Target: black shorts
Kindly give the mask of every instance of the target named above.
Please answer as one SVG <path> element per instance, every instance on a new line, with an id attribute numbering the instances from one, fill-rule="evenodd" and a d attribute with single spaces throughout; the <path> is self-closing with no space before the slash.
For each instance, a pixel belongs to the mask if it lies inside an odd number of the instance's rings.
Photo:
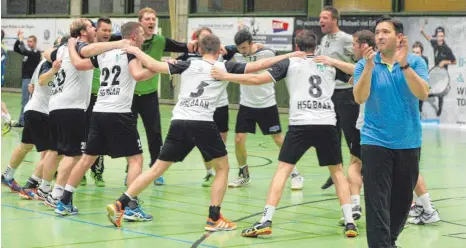
<path id="1" fill-rule="evenodd" d="M 86 118 L 85 110 L 81 109 L 63 109 L 59 110 L 50 111 L 50 131 L 49 135 L 51 144 L 51 150 L 56 150 L 59 155 L 64 155 L 70 157 L 81 156 L 85 146 Z"/>
<path id="2" fill-rule="evenodd" d="M 350 145 L 350 154 L 360 159 L 361 157 L 361 153 L 360 136 L 360 130 L 356 129 L 357 130 L 357 134 L 353 135 L 351 144 Z"/>
<path id="3" fill-rule="evenodd" d="M 320 166 L 338 165 L 338 164 L 342 163 L 341 146 L 339 141 L 336 127 L 331 125 L 304 125 L 302 126 L 290 126 L 279 154 L 279 161 L 295 165 L 310 147 L 315 147 Z"/>
<path id="4" fill-rule="evenodd" d="M 175 162 L 183 161 L 184 159 L 191 151 L 195 146 L 199 149 L 205 161 L 208 162 L 214 159 L 222 157 L 227 155 L 226 147 L 214 122 L 206 121 L 176 120 L 172 120 L 166 139 L 159 156 L 160 161 Z"/>
<path id="5" fill-rule="evenodd" d="M 24 128 L 22 134 L 22 138 L 21 142 L 25 144 L 34 144 L 38 152 L 45 151 L 50 149 L 49 140 L 49 116 L 43 113 L 31 110 L 24 112 Z"/>
<path id="6" fill-rule="evenodd" d="M 216 108 L 213 118 L 218 130 L 220 133 L 224 133 L 229 131 L 229 109 L 228 105 L 225 106 Z"/>
<path id="7" fill-rule="evenodd" d="M 353 142 L 360 134 L 359 130 L 356 128 L 356 124 L 359 114 L 359 105 L 355 102 L 352 88 L 348 89 L 335 90 L 332 96 L 332 100 L 334 103 L 337 120 L 337 128 L 339 136 L 340 137 L 342 128 L 349 150 L 351 154 L 359 157 L 360 152 L 353 151 L 351 147 Z M 341 139 L 339 137 L 340 143 Z"/>
<path id="8" fill-rule="evenodd" d="M 132 113 L 110 113 L 94 112 L 92 115 L 90 128 L 84 153 L 88 155 L 96 156 L 99 155 L 108 155 L 113 158 L 128 157 L 142 153 L 142 147 L 139 135 L 137 129 L 137 116 Z"/>
<path id="9" fill-rule="evenodd" d="M 256 123 L 258 124 L 261 130 L 264 135 L 275 134 L 281 133 L 281 127 L 280 123 L 278 110 L 277 105 L 265 108 L 252 108 L 240 105 L 239 111 L 237 117 L 236 129 L 236 133 L 256 133 Z"/>

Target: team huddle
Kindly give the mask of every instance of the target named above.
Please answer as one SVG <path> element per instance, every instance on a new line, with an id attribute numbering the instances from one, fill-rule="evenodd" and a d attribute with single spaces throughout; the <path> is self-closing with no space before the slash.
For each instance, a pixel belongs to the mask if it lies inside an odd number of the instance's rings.
<path id="1" fill-rule="evenodd" d="M 207 172 L 201 186 L 211 187 L 211 198 L 205 231 L 235 230 L 238 225 L 223 216 L 220 210 L 227 187 L 242 187 L 252 183 L 247 161 L 246 139 L 248 133 L 255 133 L 257 123 L 263 134 L 271 137 L 280 149 L 277 171 L 272 179 L 263 216 L 258 222 L 240 233 L 244 238 L 272 234 L 272 218 L 281 198 L 287 179 L 291 177 L 291 189 L 302 190 L 304 179 L 296 169 L 296 164 L 311 147 L 315 148 L 319 165 L 328 168 L 330 177 L 322 188 L 327 188 L 334 184 L 343 216 L 338 222 L 347 238 L 359 235 L 356 221 L 362 217 L 360 192 L 363 185 L 360 137 L 360 131 L 364 123 L 364 107 L 355 102 L 352 85 L 358 78 L 355 62 L 374 58 L 377 50 L 374 33 L 367 30 L 360 31 L 352 36 L 339 30 L 337 25 L 338 13 L 334 8 L 325 8 L 321 14 L 321 25 L 325 35 L 318 50 L 318 38 L 312 31 L 304 30 L 296 35 L 296 52 L 279 55 L 262 44 L 256 44 L 248 30 L 239 30 L 234 37 L 235 45 L 225 47 L 209 28 L 201 28 L 196 33 L 196 40 L 186 44 L 153 34 L 155 12 L 147 7 L 139 12 L 139 22 L 127 22 L 121 28 L 121 37 L 112 37 L 110 31 L 105 38 L 96 37 L 96 28 L 90 20 L 83 18 L 75 20 L 70 27 L 70 36 L 57 40 L 55 47 L 44 52 L 44 56 L 33 76 L 34 92 L 25 109 L 25 124 L 21 144 L 15 151 L 6 172 L 2 176 L 2 182 L 25 198 L 41 200 L 61 216 L 78 214 L 78 209 L 73 202 L 73 194 L 91 167 L 93 177 L 102 181 L 101 176 L 94 168 L 103 164 L 103 155 L 127 159 L 126 192 L 107 208 L 109 222 L 120 228 L 123 219 L 129 221 L 152 221 L 152 216 L 141 209 L 138 195 L 152 183 L 164 184 L 163 173 L 174 163 L 183 161 L 195 146 L 200 150 Z M 156 87 L 159 74 L 179 74 L 181 78 L 178 100 L 173 110 L 169 129 L 162 146 L 160 117 Z M 229 163 L 225 144 L 229 124 L 227 86 L 229 82 L 240 84 L 241 95 L 235 130 L 235 153 L 239 168 L 238 177 L 228 183 Z M 411 210 L 411 223 L 424 224 L 439 221 L 438 213 L 433 206 L 420 176 L 415 192 L 418 197 Z M 14 173 L 26 154 L 34 145 L 41 154 L 41 158 L 26 185 L 22 188 L 14 179 Z M 285 80 L 289 94 L 289 129 L 283 137 L 275 95 L 275 83 Z M 142 146 L 137 127 L 138 113 L 142 117 L 147 134 L 151 158 L 149 170 L 143 172 Z M 344 175 L 341 136 L 342 129 L 351 154 L 348 176 Z M 151 51 L 157 45 L 161 50 L 185 53 L 176 60 L 161 62 L 161 54 Z M 97 29 L 104 27 L 110 21 L 99 19 Z M 58 165 L 58 171 L 54 188 L 51 184 Z M 153 109 L 149 111 L 146 106 L 152 102 Z M 92 82 L 97 77 L 97 86 Z"/>

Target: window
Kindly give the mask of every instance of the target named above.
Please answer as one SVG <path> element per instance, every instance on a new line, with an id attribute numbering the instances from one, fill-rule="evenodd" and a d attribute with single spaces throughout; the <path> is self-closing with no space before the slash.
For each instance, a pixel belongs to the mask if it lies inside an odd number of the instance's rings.
<path id="1" fill-rule="evenodd" d="M 168 13 L 169 11 L 169 0 L 134 0 L 134 12 L 136 13 L 141 9 L 147 7 L 149 7 L 153 9 L 158 13 Z"/>
<path id="2" fill-rule="evenodd" d="M 244 1 L 242 0 L 191 0 L 191 13 L 207 13 L 218 12 L 233 13 L 231 12 L 238 13 L 243 13 L 244 9 Z"/>
<path id="3" fill-rule="evenodd" d="M 307 0 L 285 0 L 287 1 L 281 0 L 253 0 L 253 8 L 252 8 L 254 12 L 303 12 L 307 13 L 307 11 L 306 4 Z"/>
<path id="4" fill-rule="evenodd" d="M 18 14 L 28 14 L 29 4 L 29 0 L 8 0 L 7 3 L 6 10 L 7 14 L 13 14 L 11 15 Z M 2 6 L 3 4 L 4 0 L 3 2 L 2 0 Z M 3 13 L 3 8 L 2 11 Z"/>
<path id="5" fill-rule="evenodd" d="M 464 0 L 404 0 L 404 11 L 466 11 L 466 1 Z"/>
<path id="6" fill-rule="evenodd" d="M 101 13 L 110 14 L 125 14 L 125 1 L 119 0 L 83 0 L 82 3 L 82 10 L 83 14 L 91 14 L 100 15 Z"/>
<path id="7" fill-rule="evenodd" d="M 35 14 L 69 14 L 70 8 L 70 0 L 35 0 Z"/>
<path id="8" fill-rule="evenodd" d="M 388 0 L 333 0 L 333 6 L 339 10 L 339 12 L 392 12 L 392 1 Z M 441 0 L 436 0 L 439 1 Z"/>

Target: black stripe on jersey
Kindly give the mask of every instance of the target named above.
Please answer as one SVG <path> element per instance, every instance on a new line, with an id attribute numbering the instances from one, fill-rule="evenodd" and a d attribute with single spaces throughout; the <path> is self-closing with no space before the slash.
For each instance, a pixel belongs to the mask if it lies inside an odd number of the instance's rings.
<path id="1" fill-rule="evenodd" d="M 134 59 L 136 59 L 136 56 L 132 54 L 127 54 L 128 63 L 129 65 L 129 61 L 130 62 Z"/>
<path id="2" fill-rule="evenodd" d="M 245 73 L 246 65 L 248 64 L 244 63 L 235 62 L 229 61 L 227 61 L 223 64 L 225 64 L 225 69 L 226 67 L 227 72 L 235 74 L 243 74 Z"/>
<path id="3" fill-rule="evenodd" d="M 95 68 L 99 68 L 99 64 L 98 61 L 97 56 L 93 56 L 89 58 L 91 59 L 90 60 L 94 67 Z"/>
<path id="4" fill-rule="evenodd" d="M 273 78 L 275 82 L 279 81 L 283 79 L 287 76 L 287 72 L 290 64 L 290 60 L 289 59 L 285 59 L 275 64 L 270 68 L 267 70 Z"/>
<path id="5" fill-rule="evenodd" d="M 52 67 L 52 63 L 48 62 L 49 61 L 45 61 L 41 66 L 40 70 L 39 71 L 39 76 L 49 71 Z"/>
<path id="6" fill-rule="evenodd" d="M 188 69 L 191 63 L 191 61 L 177 61 L 177 64 L 174 64 L 168 63 L 169 70 L 169 74 L 171 75 L 176 74 L 181 74 L 186 70 Z"/>
<path id="7" fill-rule="evenodd" d="M 89 43 L 83 42 L 78 41 L 76 45 L 76 49 L 79 55 L 83 58 L 85 58 L 85 57 L 81 55 L 81 52 L 82 48 L 90 44 L 87 44 Z"/>

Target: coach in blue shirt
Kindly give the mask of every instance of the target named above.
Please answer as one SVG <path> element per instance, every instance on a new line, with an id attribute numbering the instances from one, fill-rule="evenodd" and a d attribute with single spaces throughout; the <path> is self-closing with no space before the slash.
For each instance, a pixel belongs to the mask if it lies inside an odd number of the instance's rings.
<path id="1" fill-rule="evenodd" d="M 424 100 L 428 97 L 428 72 L 426 64 L 422 58 L 413 54 L 408 54 L 409 47 L 407 37 L 403 35 L 403 26 L 400 21 L 383 16 L 376 24 L 375 37 L 379 52 L 375 53 L 370 47 L 363 50 L 364 58 L 356 64 L 354 76 L 354 95 L 356 102 L 360 104 L 365 103 L 365 111 L 364 124 L 361 131 L 361 157 L 363 165 L 363 178 L 365 194 L 367 233 L 368 244 L 370 248 L 377 248 L 396 247 L 395 243 L 407 219 L 418 175 L 421 140 L 422 133 L 419 109 L 419 99 Z"/>

